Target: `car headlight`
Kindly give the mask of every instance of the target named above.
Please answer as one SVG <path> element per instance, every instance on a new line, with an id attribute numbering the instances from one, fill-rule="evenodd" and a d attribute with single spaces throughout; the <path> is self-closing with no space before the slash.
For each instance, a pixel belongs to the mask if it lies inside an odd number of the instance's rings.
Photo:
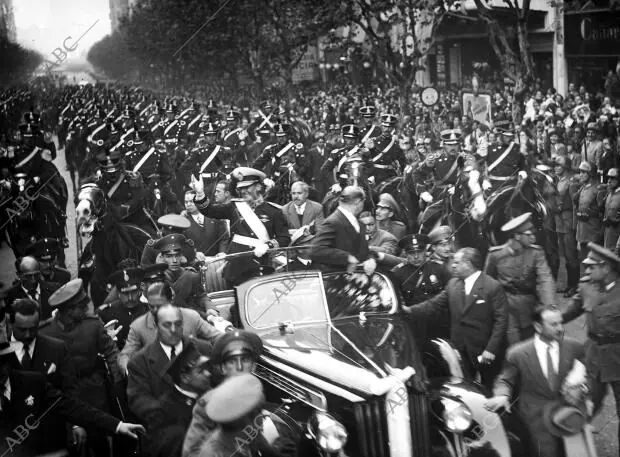
<path id="1" fill-rule="evenodd" d="M 331 453 L 340 451 L 346 445 L 348 437 L 348 433 L 343 425 L 331 416 L 325 413 L 317 412 L 308 420 L 308 432 L 311 436 L 323 450 Z"/>
<path id="2" fill-rule="evenodd" d="M 462 402 L 450 398 L 442 397 L 440 401 L 443 408 L 442 416 L 448 430 L 454 433 L 462 433 L 470 427 L 472 423 L 472 413 L 469 407 Z"/>

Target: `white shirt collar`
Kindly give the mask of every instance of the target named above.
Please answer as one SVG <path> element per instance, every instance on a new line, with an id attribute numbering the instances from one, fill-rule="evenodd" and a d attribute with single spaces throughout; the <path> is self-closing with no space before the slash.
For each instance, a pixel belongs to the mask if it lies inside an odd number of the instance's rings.
<path id="1" fill-rule="evenodd" d="M 475 283 L 480 276 L 481 275 L 481 271 L 476 271 L 464 280 L 465 288 L 465 292 L 468 296 L 470 294 Z"/>
<path id="2" fill-rule="evenodd" d="M 165 353 L 169 360 L 170 358 L 171 360 L 171 346 L 166 345 L 160 341 L 160 344 Z M 181 340 L 175 347 L 175 357 L 177 356 L 182 352 L 183 348 L 183 343 Z"/>
<path id="3" fill-rule="evenodd" d="M 301 213 L 303 214 L 305 211 L 306 206 L 306 202 L 305 201 L 302 205 L 298 206 L 294 204 L 295 208 L 295 209 L 298 214 Z"/>
<path id="4" fill-rule="evenodd" d="M 145 294 L 141 294 L 140 298 L 139 299 L 140 302 L 146 304 L 148 304 L 148 300 L 147 299 L 144 295 Z"/>
<path id="5" fill-rule="evenodd" d="M 40 296 L 41 292 L 40 286 L 40 282 L 39 284 L 38 282 L 36 290 L 37 296 Z M 30 297 L 28 289 L 25 288 L 23 284 L 21 284 L 21 286 L 24 292 Z"/>
<path id="6" fill-rule="evenodd" d="M 200 225 L 202 225 L 204 222 L 204 215 L 200 214 L 202 213 L 198 213 L 196 214 L 191 214 L 191 217 Z"/>
<path id="7" fill-rule="evenodd" d="M 537 333 L 534 338 L 534 342 L 535 348 L 543 373 L 546 377 L 548 376 L 547 365 L 547 349 L 551 346 L 551 357 L 556 373 L 560 372 L 559 371 L 559 344 L 556 340 L 549 343 L 542 340 Z"/>
<path id="8" fill-rule="evenodd" d="M 13 348 L 18 359 L 21 364 L 22 359 L 24 355 L 24 347 L 25 347 L 23 343 L 15 339 L 14 335 L 11 335 L 11 339 L 10 343 Z M 35 337 L 28 347 L 28 351 L 31 358 L 33 357 L 34 353 L 34 349 L 36 341 Z"/>
<path id="9" fill-rule="evenodd" d="M 356 217 L 349 211 L 340 206 L 339 205 L 338 210 L 342 212 L 354 228 L 357 233 L 360 233 L 360 226 L 358 221 Z"/>

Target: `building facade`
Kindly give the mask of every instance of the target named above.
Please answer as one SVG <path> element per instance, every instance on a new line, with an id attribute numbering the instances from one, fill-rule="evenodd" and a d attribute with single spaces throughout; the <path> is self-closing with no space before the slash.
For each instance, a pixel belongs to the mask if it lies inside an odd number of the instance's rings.
<path id="1" fill-rule="evenodd" d="M 13 6 L 13 0 L 0 0 L 0 39 L 5 39 L 12 42 L 16 42 L 16 27 Z"/>

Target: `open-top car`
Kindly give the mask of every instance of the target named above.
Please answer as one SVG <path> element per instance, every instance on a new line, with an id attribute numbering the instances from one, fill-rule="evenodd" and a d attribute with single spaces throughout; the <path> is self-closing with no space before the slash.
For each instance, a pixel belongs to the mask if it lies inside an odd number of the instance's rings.
<path id="1" fill-rule="evenodd" d="M 278 409 L 296 424 L 300 440 L 299 455 L 334 455 L 358 457 L 494 456 L 519 455 L 520 444 L 516 436 L 506 431 L 502 416 L 484 409 L 485 395 L 481 385 L 464 380 L 459 354 L 448 342 L 438 339 L 426 343 L 422 352 L 411 324 L 399 309 L 398 296 L 390 280 L 384 275 L 377 273 L 370 277 L 362 273 L 322 273 L 317 270 L 273 274 L 252 279 L 233 290 L 210 294 L 214 303 L 236 326 L 257 333 L 264 343 L 265 350 L 254 373 L 263 380 L 268 400 L 279 405 Z"/>

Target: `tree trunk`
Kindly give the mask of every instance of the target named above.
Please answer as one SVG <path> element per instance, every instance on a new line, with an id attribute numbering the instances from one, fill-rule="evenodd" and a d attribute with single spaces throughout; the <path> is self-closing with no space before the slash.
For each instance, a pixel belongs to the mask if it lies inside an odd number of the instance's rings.
<path id="1" fill-rule="evenodd" d="M 521 74 L 519 74 L 514 86 L 513 93 L 512 114 L 513 122 L 515 127 L 521 124 L 523 118 L 524 100 L 525 95 L 527 88 L 527 84 Z"/>
<path id="2" fill-rule="evenodd" d="M 410 101 L 411 85 L 408 80 L 399 85 L 399 110 L 401 114 L 400 116 L 401 120 L 406 116 L 410 114 Z"/>
<path id="3" fill-rule="evenodd" d="M 295 87 L 293 83 L 293 67 L 288 65 L 282 73 L 283 78 L 285 82 L 286 89 L 288 100 L 295 98 Z"/>

